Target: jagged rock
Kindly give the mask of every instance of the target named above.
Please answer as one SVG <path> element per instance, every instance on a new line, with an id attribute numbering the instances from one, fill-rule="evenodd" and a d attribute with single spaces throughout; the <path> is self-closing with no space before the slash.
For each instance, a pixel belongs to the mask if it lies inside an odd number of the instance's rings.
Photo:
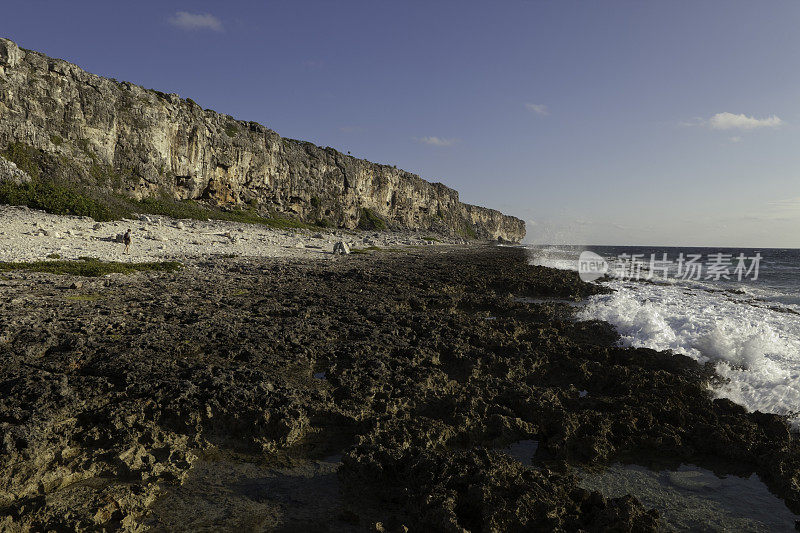
<path id="1" fill-rule="evenodd" d="M 13 68 L 18 65 L 23 55 L 16 43 L 7 39 L 0 38 L 0 68 Z"/>
<path id="2" fill-rule="evenodd" d="M 175 226 L 178 230 L 183 230 L 185 229 L 185 225 L 183 222 L 179 221 L 178 221 Z"/>
<path id="3" fill-rule="evenodd" d="M 339 241 L 334 245 L 333 250 L 333 254 L 342 255 L 350 254 L 350 249 L 347 243 L 343 241 Z"/>
<path id="4" fill-rule="evenodd" d="M 5 72 L 0 78 L 0 151 L 15 141 L 40 150 L 49 163 L 42 166 L 43 176 L 95 183 L 90 172 L 94 164 L 119 175 L 118 183 L 106 185 L 115 192 L 142 198 L 166 193 L 179 200 L 204 200 L 227 208 L 255 203 L 263 211 L 288 214 L 310 222 L 321 220 L 349 229 L 383 224 L 393 228 L 421 228 L 457 235 L 466 233 L 481 238 L 519 241 L 525 234 L 524 222 L 491 209 L 460 203 L 458 192 L 439 183 L 430 183 L 404 170 L 351 157 L 330 148 L 284 138 L 260 124 L 235 120 L 229 116 L 201 108 L 189 100 L 87 73 L 73 64 L 32 51 L 20 50 L 12 41 L 1 40 L 0 63 Z"/>
<path id="5" fill-rule="evenodd" d="M 31 181 L 31 177 L 25 172 L 19 169 L 13 162 L 9 161 L 2 156 L 0 156 L 0 183 L 8 181 L 16 185 L 20 185 Z"/>
<path id="6" fill-rule="evenodd" d="M 795 513 L 800 510 L 800 442 L 783 416 L 754 413 L 708 394 L 714 367 L 674 353 L 621 347 L 610 324 L 574 321 L 567 304 L 528 304 L 511 296 L 576 298 L 606 292 L 601 286 L 582 283 L 573 273 L 529 265 L 524 249 L 486 246 L 440 254 L 429 248 L 413 251 L 413 260 L 398 260 L 397 254 L 355 255 L 344 261 L 205 262 L 174 274 L 121 276 L 87 283 L 103 298 L 69 306 L 53 295 L 51 276 L 21 275 L 4 282 L 0 308 L 0 380 L 4 385 L 0 398 L 0 531 L 124 530 L 145 531 L 253 529 L 253 517 L 279 513 L 269 530 L 310 531 L 360 531 L 379 522 L 391 531 L 529 531 L 649 531 L 657 529 L 656 515 L 632 497 L 611 498 L 582 488 L 570 461 L 597 466 L 631 454 L 693 464 L 708 458 L 759 474 Z M 286 461 L 304 461 L 308 456 L 341 455 L 341 463 L 325 482 L 338 499 L 330 516 L 316 513 L 303 527 L 293 527 L 292 491 L 259 474 L 263 465 L 276 464 L 296 491 L 317 496 L 314 478 L 285 475 Z M 538 439 L 537 455 L 523 463 L 496 450 L 524 439 Z M 219 466 L 212 483 L 201 483 L 210 462 Z"/>

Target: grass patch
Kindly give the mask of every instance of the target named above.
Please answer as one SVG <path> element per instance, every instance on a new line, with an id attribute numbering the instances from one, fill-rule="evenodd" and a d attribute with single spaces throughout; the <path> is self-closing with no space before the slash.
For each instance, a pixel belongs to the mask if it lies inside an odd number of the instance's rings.
<path id="1" fill-rule="evenodd" d="M 430 242 L 441 242 L 440 240 L 434 237 L 426 236 L 427 237 L 422 237 L 422 240 Z"/>
<path id="2" fill-rule="evenodd" d="M 371 210 L 367 208 L 361 208 L 361 215 L 358 224 L 358 228 L 362 230 L 384 230 L 388 228 L 385 221 Z"/>
<path id="3" fill-rule="evenodd" d="M 351 248 L 350 251 L 353 254 L 367 254 L 375 251 L 379 251 L 383 249 L 382 248 L 375 246 L 368 246 L 370 247 L 362 248 Z"/>
<path id="4" fill-rule="evenodd" d="M 228 136 L 232 138 L 236 136 L 238 132 L 239 131 L 237 126 L 232 124 L 230 124 L 225 127 L 225 132 Z"/>
<path id="5" fill-rule="evenodd" d="M 57 253 L 52 253 L 46 256 L 49 259 L 61 259 L 61 255 Z"/>
<path id="6" fill-rule="evenodd" d="M 91 277 L 96 277 L 112 273 L 129 274 L 142 271 L 151 271 L 174 272 L 183 266 L 177 262 L 151 262 L 135 263 L 107 262 L 92 258 L 83 258 L 76 261 L 47 261 L 25 262 L 0 262 L 0 271 L 26 270 L 31 271 Z"/>

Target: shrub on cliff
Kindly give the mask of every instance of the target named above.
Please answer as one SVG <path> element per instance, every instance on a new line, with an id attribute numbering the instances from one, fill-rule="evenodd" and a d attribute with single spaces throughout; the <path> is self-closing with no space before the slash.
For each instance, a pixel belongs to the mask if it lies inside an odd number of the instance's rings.
<path id="1" fill-rule="evenodd" d="M 11 142 L 4 151 L 0 152 L 0 156 L 2 156 L 16 164 L 17 168 L 25 172 L 30 176 L 35 179 L 39 177 L 41 172 L 41 168 L 42 152 L 22 142 Z"/>
<path id="2" fill-rule="evenodd" d="M 23 205 L 55 214 L 64 215 L 87 216 L 99 221 L 108 221 L 123 217 L 124 213 L 115 213 L 109 205 L 89 196 L 83 194 L 72 188 L 66 187 L 55 182 L 34 179 L 29 183 L 18 185 L 11 182 L 0 182 L 0 204 Z"/>
<path id="3" fill-rule="evenodd" d="M 371 210 L 367 208 L 362 208 L 358 224 L 358 228 L 364 230 L 383 230 L 387 229 L 386 222 Z"/>

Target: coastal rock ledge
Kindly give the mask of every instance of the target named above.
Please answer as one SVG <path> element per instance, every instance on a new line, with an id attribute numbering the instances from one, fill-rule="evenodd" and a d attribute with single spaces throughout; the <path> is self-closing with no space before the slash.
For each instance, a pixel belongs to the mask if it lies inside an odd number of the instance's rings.
<path id="1" fill-rule="evenodd" d="M 460 203 L 457 191 L 392 166 L 374 163 L 306 142 L 284 138 L 264 126 L 201 108 L 193 100 L 90 74 L 75 65 L 18 47 L 14 42 L 0 38 L 0 153 L 11 149 L 35 151 L 47 161 L 35 168 L 40 178 L 62 179 L 139 199 L 155 197 L 206 201 L 222 207 L 245 207 L 294 217 L 309 222 L 324 222 L 346 228 L 357 228 L 362 219 L 370 224 L 378 217 L 390 228 L 433 230 L 452 235 L 517 242 L 525 236 L 525 222 L 491 209 Z"/>

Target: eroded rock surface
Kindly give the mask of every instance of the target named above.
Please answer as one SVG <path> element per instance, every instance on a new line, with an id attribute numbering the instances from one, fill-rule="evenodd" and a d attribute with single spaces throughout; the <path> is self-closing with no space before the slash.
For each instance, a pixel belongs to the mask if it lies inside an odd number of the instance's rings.
<path id="1" fill-rule="evenodd" d="M 795 512 L 800 511 L 800 444 L 782 416 L 750 413 L 726 400 L 712 400 L 707 385 L 714 371 L 684 356 L 614 346 L 617 336 L 606 323 L 573 323 L 569 306 L 557 303 L 526 303 L 517 297 L 579 298 L 604 290 L 569 273 L 527 265 L 523 249 L 478 246 L 470 248 L 431 247 L 318 262 L 219 258 L 195 263 L 178 273 L 84 280 L 76 289 L 70 277 L 14 272 L 0 279 L 0 435 L 0 529 L 216 530 L 455 531 L 587 530 L 650 531 L 659 529 L 658 514 L 631 497 L 608 499 L 579 487 L 571 464 L 603 464 L 633 454 L 668 456 L 700 464 L 705 456 L 728 460 L 757 472 Z M 540 442 L 533 461 L 526 466 L 498 449 L 526 438 Z"/>
<path id="2" fill-rule="evenodd" d="M 36 172 L 45 177 L 75 181 L 140 198 L 167 194 L 177 199 L 201 199 L 223 206 L 256 206 L 267 212 L 289 214 L 310 222 L 322 220 L 341 227 L 352 228 L 377 215 L 395 229 L 429 229 L 453 235 L 520 241 L 525 234 L 524 222 L 491 209 L 461 203 L 457 191 L 392 166 L 373 163 L 308 143 L 285 138 L 258 123 L 241 121 L 201 107 L 189 99 L 90 74 L 71 63 L 18 47 L 14 42 L 0 38 L 0 151 L 17 142 L 42 151 Z"/>

